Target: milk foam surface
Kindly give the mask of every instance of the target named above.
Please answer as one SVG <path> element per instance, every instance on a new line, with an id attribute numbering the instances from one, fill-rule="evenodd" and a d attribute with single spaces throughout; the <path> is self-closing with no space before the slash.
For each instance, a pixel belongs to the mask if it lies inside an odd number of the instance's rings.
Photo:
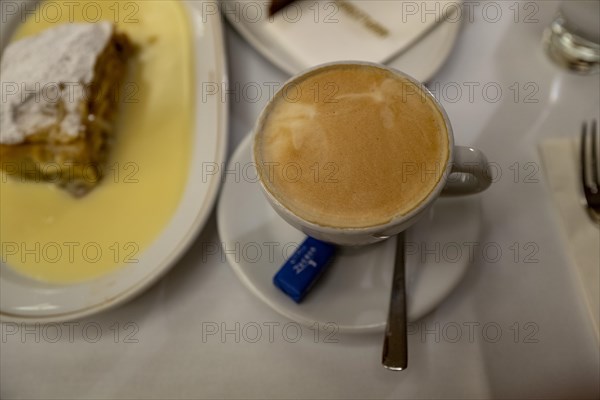
<path id="1" fill-rule="evenodd" d="M 301 218 L 320 225 L 347 228 L 358 228 L 384 224 L 397 216 L 406 214 L 423 202 L 439 182 L 448 162 L 448 135 L 444 117 L 434 102 L 415 84 L 386 70 L 372 66 L 338 65 L 320 69 L 292 83 L 277 94 L 257 136 L 255 150 L 261 176 L 267 190 L 289 209 Z"/>

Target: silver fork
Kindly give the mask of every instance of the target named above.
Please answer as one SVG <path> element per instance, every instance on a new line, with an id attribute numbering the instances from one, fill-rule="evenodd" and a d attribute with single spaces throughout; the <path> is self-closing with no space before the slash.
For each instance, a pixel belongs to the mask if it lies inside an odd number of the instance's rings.
<path id="1" fill-rule="evenodd" d="M 586 208 L 593 221 L 600 224 L 600 133 L 595 119 L 589 124 L 585 121 L 582 126 L 580 150 L 582 184 L 586 202 Z"/>

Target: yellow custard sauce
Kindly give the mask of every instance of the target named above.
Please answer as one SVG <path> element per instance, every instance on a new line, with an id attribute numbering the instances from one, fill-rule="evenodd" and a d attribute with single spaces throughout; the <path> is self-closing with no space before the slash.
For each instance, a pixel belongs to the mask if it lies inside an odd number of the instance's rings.
<path id="1" fill-rule="evenodd" d="M 14 40 L 40 32 L 56 24 L 72 22 L 93 22 L 99 19 L 115 22 L 118 30 L 126 33 L 139 48 L 130 65 L 130 74 L 124 81 L 115 133 L 116 140 L 105 168 L 103 181 L 85 197 L 75 198 L 51 183 L 27 182 L 2 175 L 0 186 L 0 238 L 2 261 L 24 275 L 47 282 L 73 283 L 94 278 L 121 267 L 134 268 L 143 251 L 155 240 L 174 214 L 185 188 L 191 154 L 194 100 L 192 37 L 187 13 L 180 1 L 54 1 L 41 3 L 35 14 L 30 15 L 15 33 Z"/>

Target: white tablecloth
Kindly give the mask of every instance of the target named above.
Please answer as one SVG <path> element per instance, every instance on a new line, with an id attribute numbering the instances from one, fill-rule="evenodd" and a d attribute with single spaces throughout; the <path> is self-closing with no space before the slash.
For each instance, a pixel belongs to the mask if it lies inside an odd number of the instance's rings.
<path id="1" fill-rule="evenodd" d="M 382 335 L 327 335 L 305 328 L 300 331 L 257 299 L 239 282 L 221 254 L 206 255 L 206 243 L 219 243 L 214 216 L 210 220 L 192 248 L 167 276 L 140 297 L 119 308 L 72 324 L 44 327 L 3 326 L 0 347 L 0 393 L 2 398 L 417 398 L 599 398 L 599 349 L 577 280 L 560 233 L 557 212 L 548 193 L 536 148 L 541 138 L 576 135 L 581 121 L 598 115 L 600 104 L 600 78 L 570 75 L 551 64 L 542 53 L 541 34 L 557 5 L 547 2 L 495 2 L 503 12 L 497 23 L 488 2 L 473 2 L 473 23 L 466 19 L 452 56 L 430 84 L 446 108 L 453 124 L 457 143 L 481 147 L 498 170 L 494 186 L 483 195 L 484 227 L 480 248 L 491 242 L 489 253 L 477 252 L 475 261 L 461 285 L 431 314 L 409 328 L 410 368 L 404 372 L 388 372 L 380 366 Z M 284 82 L 288 77 L 269 63 L 227 24 L 226 37 L 231 85 L 257 84 L 266 90 L 258 99 L 231 96 L 229 155 L 252 126 L 267 98 L 269 82 Z M 500 248 L 500 257 L 491 250 Z"/>

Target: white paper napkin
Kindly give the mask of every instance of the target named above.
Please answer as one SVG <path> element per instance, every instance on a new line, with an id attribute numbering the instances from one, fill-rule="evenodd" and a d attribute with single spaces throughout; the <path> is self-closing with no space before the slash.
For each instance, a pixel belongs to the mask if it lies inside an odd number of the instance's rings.
<path id="1" fill-rule="evenodd" d="M 357 60 L 383 63 L 391 59 L 407 48 L 448 16 L 456 16 L 462 0 L 411 1 L 395 0 L 354 0 L 318 1 L 298 1 L 288 6 L 269 20 L 262 21 L 271 35 L 273 42 L 287 49 L 292 57 L 305 66 L 311 66 L 327 62 L 343 60 Z"/>
<path id="2" fill-rule="evenodd" d="M 592 222 L 582 204 L 583 196 L 579 174 L 579 144 L 577 140 L 562 138 L 544 140 L 539 147 L 548 183 L 560 213 L 563 228 L 570 252 L 578 271 L 580 280 L 595 328 L 597 337 L 600 337 L 599 319 L 600 315 L 600 228 Z"/>

